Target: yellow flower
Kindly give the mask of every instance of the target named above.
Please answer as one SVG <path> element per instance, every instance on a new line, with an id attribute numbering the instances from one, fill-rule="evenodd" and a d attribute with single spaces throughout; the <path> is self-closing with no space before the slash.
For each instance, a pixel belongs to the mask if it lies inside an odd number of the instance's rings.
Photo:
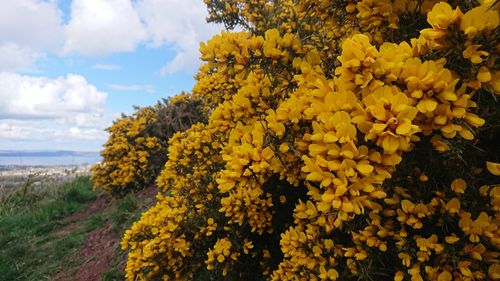
<path id="1" fill-rule="evenodd" d="M 394 277 L 394 281 L 403 281 L 404 277 L 405 276 L 403 272 L 400 271 L 396 272 L 396 273 Z"/>
<path id="2" fill-rule="evenodd" d="M 474 8 L 463 15 L 460 25 L 461 29 L 467 35 L 469 39 L 474 38 L 476 34 L 485 30 L 492 30 L 499 25 L 499 15 L 497 11 L 489 9 L 485 6 L 479 6 Z"/>
<path id="3" fill-rule="evenodd" d="M 455 214 L 459 212 L 460 210 L 460 201 L 456 198 L 452 198 L 446 205 L 446 210 L 451 214 Z"/>
<path id="4" fill-rule="evenodd" d="M 321 266 L 319 270 L 319 278 L 322 280 L 337 280 L 339 276 L 338 272 L 334 269 L 332 268 L 327 270 L 324 266 Z"/>
<path id="5" fill-rule="evenodd" d="M 454 11 L 448 3 L 444 2 L 438 2 L 427 15 L 427 20 L 434 28 L 443 29 L 447 29 L 449 25 L 457 21 L 462 15 L 462 14 L 459 8 L 456 8 Z"/>
<path id="6" fill-rule="evenodd" d="M 440 273 L 438 277 L 437 281 L 450 281 L 452 280 L 452 276 L 450 272 L 446 271 L 444 271 Z"/>
<path id="7" fill-rule="evenodd" d="M 477 76 L 477 80 L 483 83 L 490 81 L 492 77 L 490 72 L 489 71 L 487 67 L 483 66 L 479 69 Z"/>
<path id="8" fill-rule="evenodd" d="M 500 71 L 496 71 L 492 76 L 492 79 L 490 80 L 490 84 L 494 91 L 496 95 L 500 95 Z"/>
<path id="9" fill-rule="evenodd" d="M 488 268 L 488 277 L 492 279 L 490 280 L 500 280 L 500 264 L 498 263 L 492 263 Z"/>
<path id="10" fill-rule="evenodd" d="M 410 267 L 411 265 L 411 256 L 406 253 L 402 253 L 402 252 L 398 254 L 399 259 L 401 260 L 403 265 L 406 267 Z"/>
<path id="11" fill-rule="evenodd" d="M 427 182 L 429 180 L 428 176 L 424 173 L 422 173 L 419 177 L 419 181 L 423 182 Z"/>
<path id="12" fill-rule="evenodd" d="M 451 183 L 451 187 L 454 192 L 458 194 L 462 194 L 464 193 L 467 186 L 467 184 L 463 179 L 459 178 L 457 179 L 456 179 Z"/>
<path id="13" fill-rule="evenodd" d="M 383 86 L 377 89 L 370 95 L 364 98 L 363 102 L 366 106 L 366 112 L 373 116 L 373 121 L 369 120 L 365 121 L 359 121 L 355 118 L 355 122 L 359 122 L 358 126 L 362 132 L 366 132 L 365 140 L 375 140 L 378 145 L 384 148 L 384 151 L 388 153 L 394 153 L 398 150 L 407 151 L 410 149 L 410 141 L 413 135 L 419 131 L 419 127 L 411 123 L 417 114 L 417 109 L 410 105 L 410 100 L 407 96 L 400 92 L 394 87 Z"/>
<path id="14" fill-rule="evenodd" d="M 342 45 L 342 55 L 338 58 L 341 63 L 343 67 L 350 68 L 354 68 L 359 67 L 362 65 L 366 66 L 374 62 L 374 59 L 377 53 L 376 48 L 370 44 L 369 38 L 365 35 L 361 34 L 357 34 L 352 37 L 347 39 Z"/>
<path id="15" fill-rule="evenodd" d="M 486 164 L 486 166 L 489 172 L 494 175 L 496 176 L 500 176 L 500 163 L 498 163 L 487 161 Z"/>
<path id="16" fill-rule="evenodd" d="M 451 149 L 445 141 L 443 141 L 442 137 L 438 135 L 435 135 L 431 138 L 431 142 L 435 150 L 439 151 L 437 152 L 443 152 L 448 151 Z"/>
<path id="17" fill-rule="evenodd" d="M 453 234 L 454 235 L 448 236 L 446 236 L 445 239 L 446 243 L 451 244 L 453 244 L 459 241 L 461 239 L 459 238 Z"/>
<path id="18" fill-rule="evenodd" d="M 482 56 L 486 56 L 487 57 L 489 55 L 488 52 L 484 51 L 478 51 L 478 49 L 482 46 L 480 45 L 470 45 L 470 46 L 466 48 L 463 52 L 463 57 L 467 59 L 470 59 L 471 62 L 475 64 L 479 64 L 479 63 L 483 62 L 483 60 Z"/>

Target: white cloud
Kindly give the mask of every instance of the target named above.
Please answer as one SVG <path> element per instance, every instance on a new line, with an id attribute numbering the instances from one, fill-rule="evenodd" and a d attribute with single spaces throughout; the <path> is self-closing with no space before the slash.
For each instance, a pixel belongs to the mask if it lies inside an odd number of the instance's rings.
<path id="1" fill-rule="evenodd" d="M 40 137 L 46 134 L 48 130 L 40 128 L 40 122 L 34 122 L 30 120 L 20 120 L 6 119 L 4 120 L 0 119 L 0 138 L 17 139 L 24 139 L 28 138 L 35 139 Z"/>
<path id="2" fill-rule="evenodd" d="M 53 142 L 70 144 L 76 142 L 84 140 L 89 141 L 97 141 L 93 146 L 95 147 L 106 140 L 107 134 L 102 128 L 91 128 L 72 126 L 69 124 L 59 125 L 55 126 L 49 122 L 26 120 L 4 119 L 0 119 L 0 138 L 3 144 L 11 143 L 9 146 L 15 148 L 12 144 L 13 143 L 23 141 L 29 141 L 32 145 L 36 142 L 45 143 L 43 142 L 54 143 Z M 84 147 L 80 142 L 80 150 Z"/>
<path id="3" fill-rule="evenodd" d="M 154 87 L 153 86 L 148 84 L 144 85 L 132 85 L 120 84 L 116 84 L 110 83 L 112 84 L 107 84 L 108 88 L 112 90 L 119 91 L 140 91 L 150 93 L 154 93 L 155 91 Z"/>
<path id="4" fill-rule="evenodd" d="M 147 39 L 146 31 L 143 26 L 140 19 L 129 0 L 73 0 L 71 7 L 71 17 L 69 23 L 65 28 L 66 40 L 63 52 L 70 53 L 74 52 L 86 55 L 94 55 L 107 54 L 115 52 L 133 51 L 139 43 Z"/>
<path id="5" fill-rule="evenodd" d="M 33 70 L 35 61 L 42 56 L 39 52 L 33 50 L 28 48 L 23 48 L 13 43 L 5 43 L 0 45 L 0 72 L 5 71 L 26 71 Z"/>
<path id="6" fill-rule="evenodd" d="M 0 0 L 1 5 L 0 12 L 0 71 L 33 71 L 35 68 L 35 62 L 42 57 L 44 57 L 44 53 L 58 50 L 62 45 L 64 39 L 62 35 L 63 31 L 61 19 L 62 15 L 55 1 L 26 0 L 18 1 Z"/>
<path id="7" fill-rule="evenodd" d="M 199 42 L 209 40 L 214 34 L 219 33 L 222 28 L 220 25 L 210 24 L 206 23 L 207 12 L 205 4 L 200 0 L 140 0 L 137 4 L 137 9 L 146 26 L 150 40 L 149 43 L 152 47 L 168 46 L 177 52 L 173 60 L 167 63 L 161 70 L 161 74 L 169 74 L 181 71 L 194 72 L 201 63 L 199 59 Z"/>
<path id="8" fill-rule="evenodd" d="M 104 129 L 110 125 L 115 116 L 104 114 L 104 105 L 108 94 L 98 90 L 83 77 L 79 75 L 69 74 L 65 77 L 60 77 L 53 79 L 42 77 L 35 77 L 3 72 L 0 76 L 0 133 L 0 147 L 12 149 L 20 149 L 36 147 L 47 148 L 56 144 L 62 148 L 89 148 L 96 149 L 105 141 L 107 134 Z"/>
<path id="9" fill-rule="evenodd" d="M 1 0 L 0 19 L 0 44 L 10 43 L 14 43 L 24 48 L 31 48 L 37 50 L 52 50 L 60 45 L 62 41 L 61 11 L 58 9 L 56 1 L 51 0 L 47 1 L 33 0 Z"/>
<path id="10" fill-rule="evenodd" d="M 96 64 L 92 67 L 93 69 L 109 71 L 119 70 L 122 68 L 118 65 L 110 64 Z"/>
<path id="11" fill-rule="evenodd" d="M 141 43 L 153 48 L 166 47 L 175 52 L 175 57 L 159 71 L 163 74 L 169 74 L 181 71 L 193 73 L 201 63 L 199 59 L 199 42 L 207 40 L 222 29 L 221 25 L 206 24 L 207 10 L 202 0 L 72 0 L 68 23 L 63 22 L 63 12 L 57 7 L 58 0 L 0 0 L 0 59 L 2 63 L 0 71 L 25 71 L 32 70 L 36 61 L 48 53 L 66 56 L 73 54 L 88 56 L 105 55 L 118 52 L 129 52 L 135 50 Z M 97 64 L 94 69 L 105 70 L 114 70 L 111 65 Z"/>
<path id="12" fill-rule="evenodd" d="M 200 0 L 139 0 L 133 3 L 129 0 L 74 0 L 71 9 L 71 18 L 66 28 L 66 41 L 64 49 L 65 53 L 75 52 L 86 55 L 98 55 L 118 52 L 133 51 L 140 43 L 146 43 L 149 47 L 156 48 L 166 46 L 174 50 L 176 54 L 173 60 L 167 63 L 161 70 L 161 74 L 169 74 L 181 71 L 194 72 L 200 64 L 198 48 L 201 41 L 206 41 L 223 28 L 219 25 L 206 23 L 207 12 L 205 4 Z"/>
<path id="13" fill-rule="evenodd" d="M 26 119 L 33 118 L 63 118 L 77 114 L 99 114 L 102 110 L 107 97 L 106 93 L 98 91 L 95 86 L 89 84 L 85 78 L 79 75 L 69 74 L 65 77 L 59 77 L 55 79 L 40 77 L 23 76 L 18 74 L 4 72 L 0 74 L 0 99 L 2 102 L 0 105 L 0 118 L 6 116 L 12 118 Z"/>
<path id="14" fill-rule="evenodd" d="M 71 74 L 55 78 L 40 77 L 21 75 L 15 72 L 35 72 L 38 64 L 43 69 L 48 69 L 39 63 L 39 59 L 51 59 L 51 54 L 66 57 L 67 61 L 81 58 L 73 55 L 94 56 L 133 51 L 141 45 L 151 48 L 166 48 L 176 53 L 174 59 L 166 64 L 161 73 L 168 74 L 181 71 L 194 72 L 200 63 L 198 50 L 200 41 L 208 40 L 212 35 L 219 32 L 222 27 L 204 22 L 207 14 L 203 0 L 72 0 L 69 14 L 65 16 L 58 6 L 63 0 L 0 0 L 0 147 L 16 147 L 18 142 L 28 145 L 64 143 L 69 146 L 78 144 L 86 144 L 85 140 L 95 140 L 94 145 L 105 140 L 104 128 L 109 126 L 114 117 L 104 113 L 107 94 L 99 90 L 80 75 Z M 121 84 L 107 84 L 109 90 L 122 91 L 139 91 L 151 93 L 156 92 L 154 86 L 146 84 Z M 94 65 L 92 69 L 109 71 L 121 69 L 119 65 L 99 63 Z M 62 18 L 68 19 L 65 23 Z"/>
<path id="15" fill-rule="evenodd" d="M 103 130 L 98 129 L 94 128 L 87 129 L 83 129 L 79 127 L 70 127 L 67 132 L 68 132 L 70 137 L 74 139 L 83 140 L 105 140 L 107 136 L 107 133 Z M 59 137 L 63 137 L 62 135 Z"/>

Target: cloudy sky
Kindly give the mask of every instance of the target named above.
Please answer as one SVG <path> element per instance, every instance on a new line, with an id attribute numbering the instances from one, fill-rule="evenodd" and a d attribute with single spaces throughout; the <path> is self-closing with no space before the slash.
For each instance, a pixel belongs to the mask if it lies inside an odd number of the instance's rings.
<path id="1" fill-rule="evenodd" d="M 198 50 L 199 42 L 207 40 L 221 30 L 221 26 L 205 23 L 207 12 L 202 0 L 0 0 L 0 150 L 45 150 L 64 149 L 84 151 L 98 151 L 106 138 L 105 129 L 120 112 L 131 113 L 133 104 L 141 106 L 154 104 L 159 99 L 173 95 L 183 90 L 189 91 L 194 83 L 193 76 L 200 64 Z"/>

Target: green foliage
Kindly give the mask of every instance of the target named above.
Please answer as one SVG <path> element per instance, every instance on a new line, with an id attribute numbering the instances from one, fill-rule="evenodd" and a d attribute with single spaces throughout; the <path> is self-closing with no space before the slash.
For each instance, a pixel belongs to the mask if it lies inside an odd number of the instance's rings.
<path id="1" fill-rule="evenodd" d="M 129 194 L 116 202 L 116 206 L 113 210 L 110 215 L 112 225 L 116 232 L 122 234 L 125 228 L 129 226 L 134 221 L 138 218 L 139 214 L 138 210 L 139 206 L 139 200 L 134 194 Z"/>
<path id="2" fill-rule="evenodd" d="M 120 281 L 125 279 L 124 273 L 119 271 L 117 268 L 112 268 L 104 273 L 102 277 L 102 281 Z"/>

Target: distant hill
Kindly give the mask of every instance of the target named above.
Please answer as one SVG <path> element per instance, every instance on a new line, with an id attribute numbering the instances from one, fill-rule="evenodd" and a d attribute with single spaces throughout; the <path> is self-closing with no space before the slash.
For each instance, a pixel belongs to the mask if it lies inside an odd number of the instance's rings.
<path id="1" fill-rule="evenodd" d="M 4 150 L 0 150 L 0 157 L 99 157 L 99 152 L 92 152 L 72 151 L 65 150 L 49 151 L 18 151 Z"/>

